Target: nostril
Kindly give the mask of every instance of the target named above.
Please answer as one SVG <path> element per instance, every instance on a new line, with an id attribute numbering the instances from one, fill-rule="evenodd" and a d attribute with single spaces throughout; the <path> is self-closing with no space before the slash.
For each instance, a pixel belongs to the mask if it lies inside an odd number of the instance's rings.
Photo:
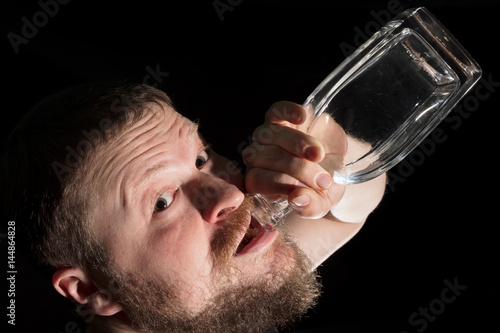
<path id="1" fill-rule="evenodd" d="M 228 213 L 232 211 L 234 209 L 232 208 L 226 208 L 222 209 L 222 210 L 218 212 L 217 217 L 219 217 L 223 215 L 223 214 L 227 212 Z"/>

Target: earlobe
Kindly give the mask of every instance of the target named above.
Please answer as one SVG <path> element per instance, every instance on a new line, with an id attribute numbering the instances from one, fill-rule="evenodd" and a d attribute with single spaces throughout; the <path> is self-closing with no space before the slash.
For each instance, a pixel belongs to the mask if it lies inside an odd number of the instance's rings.
<path id="1" fill-rule="evenodd" d="M 91 279 L 87 272 L 79 268 L 70 267 L 72 268 L 62 268 L 57 270 L 52 277 L 52 283 L 55 289 L 62 295 L 74 302 L 84 305 L 93 310 L 95 314 L 103 316 L 110 316 L 116 314 L 122 310 L 121 306 L 116 302 L 108 291 L 100 289 Z"/>

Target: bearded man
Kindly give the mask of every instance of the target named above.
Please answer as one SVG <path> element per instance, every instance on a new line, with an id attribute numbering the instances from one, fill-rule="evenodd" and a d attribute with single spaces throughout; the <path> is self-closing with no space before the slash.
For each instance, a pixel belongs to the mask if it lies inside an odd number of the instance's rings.
<path id="1" fill-rule="evenodd" d="M 2 174 L 7 196 L 3 199 L 29 243 L 26 247 L 38 264 L 52 268 L 52 284 L 57 291 L 75 303 L 78 310 L 88 317 L 88 332 L 261 332 L 274 327 L 283 327 L 291 323 L 315 304 L 321 289 L 314 269 L 357 233 L 384 194 L 385 176 L 348 188 L 334 183 L 332 177 L 320 164 L 327 154 L 343 159 L 346 149 L 345 133 L 339 129 L 333 130 L 336 144 L 326 147 L 321 140 L 305 133 L 304 129 L 312 117 L 311 112 L 292 102 L 276 102 L 265 115 L 265 123 L 254 131 L 254 142 L 242 152 L 246 167 L 245 176 L 227 159 L 214 152 L 198 132 L 198 125 L 176 111 L 170 98 L 163 92 L 147 85 L 114 83 L 86 85 L 67 89 L 43 100 L 28 113 L 10 135 L 2 159 Z M 270 197 L 285 196 L 294 210 L 279 229 L 269 230 L 260 226 L 250 215 L 251 205 L 248 192 L 258 192 Z"/>

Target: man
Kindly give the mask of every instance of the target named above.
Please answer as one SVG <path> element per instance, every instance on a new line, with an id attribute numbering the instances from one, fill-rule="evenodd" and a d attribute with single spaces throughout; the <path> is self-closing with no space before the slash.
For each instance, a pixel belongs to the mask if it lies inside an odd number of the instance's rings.
<path id="1" fill-rule="evenodd" d="M 150 86 L 129 84 L 96 84 L 67 89 L 42 101 L 18 125 L 9 138 L 3 158 L 3 173 L 7 187 L 5 202 L 12 208 L 11 215 L 22 227 L 37 262 L 53 268 L 52 284 L 57 291 L 74 302 L 92 332 L 261 332 L 270 327 L 282 327 L 296 319 L 314 304 L 320 291 L 313 269 L 357 233 L 368 216 L 382 198 L 385 182 L 384 177 L 348 188 L 335 184 L 321 164 L 327 153 L 341 161 L 346 153 L 345 134 L 333 124 L 332 133 L 336 144 L 326 146 L 319 140 L 303 132 L 311 118 L 310 111 L 290 102 L 280 102 L 273 105 L 266 114 L 265 123 L 254 132 L 254 142 L 242 154 L 247 167 L 246 178 L 226 159 L 213 151 L 199 134 L 197 125 L 177 112 L 166 94 Z M 246 191 L 263 193 L 270 197 L 285 196 L 295 211 L 278 230 L 266 230 L 249 215 L 250 202 L 245 195 Z"/>

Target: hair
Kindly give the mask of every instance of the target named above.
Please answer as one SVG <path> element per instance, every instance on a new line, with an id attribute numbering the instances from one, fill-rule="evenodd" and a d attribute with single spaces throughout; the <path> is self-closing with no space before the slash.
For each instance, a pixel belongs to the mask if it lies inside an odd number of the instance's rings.
<path id="1" fill-rule="evenodd" d="M 79 267 L 92 270 L 98 268 L 104 259 L 105 252 L 88 227 L 92 218 L 90 212 L 92 193 L 92 184 L 86 184 L 82 181 L 87 173 L 99 170 L 90 164 L 91 158 L 98 151 L 100 147 L 146 114 L 151 103 L 173 106 L 170 99 L 164 92 L 147 85 L 120 82 L 116 83 L 97 83 L 68 88 L 44 99 L 28 112 L 14 129 L 8 138 L 2 151 L 1 166 L 2 200 L 10 220 L 15 220 L 17 230 L 22 238 L 21 246 L 30 259 L 43 267 L 59 268 L 64 267 Z M 16 246 L 21 240 L 17 237 Z"/>

